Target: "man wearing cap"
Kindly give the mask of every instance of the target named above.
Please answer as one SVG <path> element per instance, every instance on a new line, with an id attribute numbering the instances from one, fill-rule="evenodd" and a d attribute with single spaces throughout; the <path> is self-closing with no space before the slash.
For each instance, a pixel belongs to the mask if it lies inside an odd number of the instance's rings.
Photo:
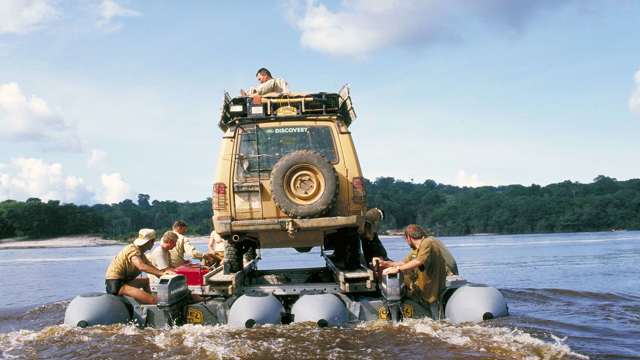
<path id="1" fill-rule="evenodd" d="M 185 263 L 185 255 L 188 255 L 195 259 L 202 259 L 206 262 L 209 262 L 213 261 L 213 254 L 205 254 L 197 250 L 184 235 L 188 229 L 187 225 L 184 221 L 178 220 L 173 224 L 172 229 L 178 238 L 175 247 L 169 251 L 170 257 L 170 263 L 174 266 L 179 266 Z"/>
<path id="2" fill-rule="evenodd" d="M 273 78 L 269 70 L 265 68 L 261 68 L 256 72 L 256 77 L 259 83 L 256 87 L 252 87 L 246 91 L 242 90 L 240 92 L 242 96 L 249 96 L 271 94 L 269 93 L 285 94 L 289 93 L 288 88 L 288 84 L 284 79 L 278 78 Z"/>
<path id="3" fill-rule="evenodd" d="M 373 261 L 385 260 L 389 260 L 387 253 L 378 236 L 378 232 L 380 223 L 384 218 L 384 212 L 378 208 L 371 208 L 366 212 L 365 217 L 364 231 L 361 235 L 361 241 L 364 258 L 366 263 L 369 264 Z"/>
<path id="4" fill-rule="evenodd" d="M 105 279 L 106 292 L 115 295 L 126 295 L 131 297 L 143 304 L 155 304 L 157 301 L 156 297 L 149 293 L 149 283 L 148 278 L 137 278 L 142 271 L 159 277 L 163 275 L 173 273 L 170 271 L 161 271 L 151 264 L 144 253 L 152 248 L 156 237 L 154 229 L 141 229 L 138 236 L 133 243 L 126 246 L 114 257 L 106 272 Z"/>
<path id="5" fill-rule="evenodd" d="M 388 261 L 381 261 L 381 265 L 384 269 L 383 274 L 394 274 L 402 271 L 405 276 L 404 278 L 408 291 L 408 295 L 415 300 L 429 305 L 432 317 L 437 320 L 440 316 L 440 312 L 438 300 L 441 293 L 444 290 L 447 273 L 447 262 L 444 253 L 448 251 L 443 243 L 434 237 L 428 235 L 419 225 L 411 224 L 405 230 L 405 240 L 412 250 L 403 261 L 398 262 Z"/>

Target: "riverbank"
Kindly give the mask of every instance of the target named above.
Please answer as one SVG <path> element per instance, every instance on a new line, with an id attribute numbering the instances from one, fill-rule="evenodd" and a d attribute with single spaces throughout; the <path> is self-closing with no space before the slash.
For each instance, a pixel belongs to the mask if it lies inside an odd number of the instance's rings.
<path id="1" fill-rule="evenodd" d="M 25 240 L 18 238 L 0 239 L 0 250 L 26 249 L 45 248 L 66 248 L 89 247 L 109 246 L 120 245 L 127 243 L 126 241 L 121 241 L 109 239 L 105 239 L 98 236 L 88 235 L 80 235 L 76 236 L 70 236 L 47 239 L 33 240 Z M 208 236 L 195 236 L 193 237 L 188 237 L 191 242 L 197 244 L 208 243 Z"/>
<path id="2" fill-rule="evenodd" d="M 78 236 L 70 236 L 47 239 L 35 240 L 24 240 L 13 238 L 0 240 L 0 250 L 21 249 L 46 248 L 64 248 L 85 247 L 110 246 L 122 244 L 120 241 L 108 239 L 104 239 L 98 236 L 84 235 L 80 235 Z"/>

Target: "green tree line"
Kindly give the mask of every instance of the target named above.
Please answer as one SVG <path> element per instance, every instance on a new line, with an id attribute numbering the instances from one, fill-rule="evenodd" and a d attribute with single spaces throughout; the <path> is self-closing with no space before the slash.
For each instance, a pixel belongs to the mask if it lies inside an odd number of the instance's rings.
<path id="1" fill-rule="evenodd" d="M 487 186 L 474 188 L 445 185 L 428 180 L 421 184 L 400 181 L 393 178 L 379 178 L 368 184 L 368 205 L 383 208 L 386 216 L 382 229 L 398 229 L 410 223 L 416 223 L 428 227 L 438 235 L 465 235 L 477 233 L 490 233 L 503 234 L 602 231 L 617 229 L 640 229 L 640 179 L 621 181 L 600 175 L 590 184 L 567 181 L 546 186 L 530 185 Z"/>
<path id="2" fill-rule="evenodd" d="M 135 236 L 140 228 L 152 228 L 160 232 L 169 229 L 174 221 L 178 219 L 184 220 L 189 226 L 190 234 L 208 234 L 211 230 L 211 203 L 209 199 L 198 202 L 156 201 L 150 202 L 150 195 L 139 193 L 137 203 L 128 199 L 116 204 L 107 205 L 103 204 L 97 204 L 92 206 L 68 204 L 62 204 L 58 201 L 43 202 L 36 198 L 31 198 L 23 202 L 7 200 L 0 203 L 0 238 L 15 237 L 22 237 L 36 239 L 72 235 L 94 234 L 113 239 L 125 239 Z"/>
<path id="3" fill-rule="evenodd" d="M 368 206 L 382 208 L 385 213 L 382 230 L 399 229 L 411 223 L 417 223 L 427 227 L 439 235 L 463 235 L 477 233 L 491 233 L 504 234 L 597 231 L 616 229 L 640 229 L 640 178 L 622 181 L 599 175 L 592 183 L 586 184 L 568 181 L 545 186 L 531 185 L 488 186 L 473 188 L 447 185 L 428 180 L 422 183 L 407 182 L 388 177 L 381 177 L 372 182 L 366 180 Z M 190 233 L 204 235 L 210 233 L 212 212 L 209 198 L 199 202 L 151 201 L 148 194 L 139 194 L 137 201 L 125 200 L 117 204 L 75 205 L 53 201 L 43 202 L 36 198 L 21 201 L 7 200 L 0 203 L 0 238 L 16 237 L 39 238 L 84 234 L 95 234 L 110 238 L 125 238 L 133 236 L 139 228 L 148 227 L 161 231 L 168 229 L 175 220 L 182 219 L 189 224 Z"/>

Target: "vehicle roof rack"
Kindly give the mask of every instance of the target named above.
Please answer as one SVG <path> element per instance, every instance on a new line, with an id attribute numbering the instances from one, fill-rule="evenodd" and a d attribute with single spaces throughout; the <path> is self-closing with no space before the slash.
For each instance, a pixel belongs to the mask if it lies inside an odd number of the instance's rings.
<path id="1" fill-rule="evenodd" d="M 295 120 L 309 117 L 326 116 L 337 116 L 348 127 L 357 117 L 351 101 L 349 85 L 344 85 L 337 94 L 323 92 L 307 94 L 270 94 L 255 97 L 247 96 L 232 97 L 225 91 L 218 127 L 225 132 L 229 127 L 243 123 L 248 123 L 267 120 Z"/>

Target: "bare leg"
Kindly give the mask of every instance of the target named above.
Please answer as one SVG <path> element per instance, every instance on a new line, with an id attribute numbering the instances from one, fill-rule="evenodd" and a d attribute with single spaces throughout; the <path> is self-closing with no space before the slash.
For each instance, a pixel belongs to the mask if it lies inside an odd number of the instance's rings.
<path id="1" fill-rule="evenodd" d="M 149 278 L 143 278 L 139 277 L 126 283 L 127 284 L 134 287 L 143 289 L 144 291 L 149 292 L 150 292 Z"/>
<path id="2" fill-rule="evenodd" d="M 138 287 L 145 287 L 145 281 L 146 283 L 146 288 L 148 288 L 148 279 L 136 279 L 125 284 L 121 287 L 119 291 L 119 295 L 124 295 L 129 296 L 137 301 L 142 304 L 157 304 L 157 298 L 153 295 L 143 290 Z"/>

